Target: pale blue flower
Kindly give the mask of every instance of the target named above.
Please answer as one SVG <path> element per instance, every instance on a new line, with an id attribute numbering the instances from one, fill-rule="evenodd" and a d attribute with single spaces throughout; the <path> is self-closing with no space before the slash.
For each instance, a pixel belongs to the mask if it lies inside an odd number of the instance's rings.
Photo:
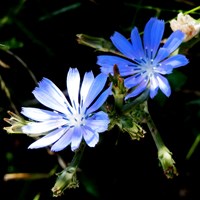
<path id="1" fill-rule="evenodd" d="M 80 84 L 80 74 L 76 68 L 70 68 L 68 73 L 66 82 L 68 95 L 68 100 L 57 86 L 47 78 L 43 78 L 42 80 L 33 92 L 34 96 L 40 103 L 49 108 L 53 111 L 43 109 L 27 107 L 23 107 L 21 113 L 33 121 L 22 127 L 23 134 L 24 133 L 37 136 L 43 136 L 30 145 L 29 148 L 38 148 L 50 146 L 52 151 L 59 151 L 71 144 L 72 151 L 76 150 L 79 146 L 83 138 L 89 147 L 93 147 L 99 142 L 99 133 L 105 132 L 108 128 L 108 125 L 110 121 L 108 116 L 105 112 L 98 110 L 103 104 L 111 93 L 111 86 L 107 88 L 104 92 L 102 92 L 107 80 L 107 76 L 101 73 L 95 78 L 92 72 L 86 72 L 81 85 Z"/>
<path id="2" fill-rule="evenodd" d="M 158 92 L 159 88 L 168 98 L 171 93 L 171 89 L 168 81 L 163 75 L 172 73 L 173 69 L 183 66 L 188 64 L 188 60 L 185 56 L 180 54 L 172 55 L 172 54 L 179 46 L 182 42 L 184 38 L 184 33 L 179 30 L 176 31 L 171 34 L 163 45 L 160 47 L 162 39 L 164 32 L 165 25 L 163 20 L 159 20 L 156 18 L 151 18 L 147 23 L 144 30 L 143 41 L 142 40 L 139 33 L 137 27 L 133 28 L 131 34 L 130 41 L 120 34 L 121 33 L 115 32 L 111 38 L 112 42 L 117 49 L 126 57 L 124 58 L 117 56 L 106 55 L 98 56 L 97 64 L 101 66 L 101 72 L 107 74 L 113 74 L 113 67 L 115 64 L 118 66 L 120 74 L 124 79 L 124 83 L 126 88 L 130 89 L 129 93 L 125 99 L 137 96 L 138 95 L 147 89 L 149 92 L 151 98 L 154 98 Z"/>

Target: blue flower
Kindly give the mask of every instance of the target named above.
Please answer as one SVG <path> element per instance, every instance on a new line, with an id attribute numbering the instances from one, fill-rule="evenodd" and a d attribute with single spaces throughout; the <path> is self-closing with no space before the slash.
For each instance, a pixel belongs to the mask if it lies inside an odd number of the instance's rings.
<path id="1" fill-rule="evenodd" d="M 33 92 L 35 97 L 40 103 L 49 108 L 53 111 L 37 108 L 23 107 L 21 113 L 33 121 L 22 127 L 23 134 L 24 133 L 37 136 L 43 136 L 30 145 L 29 148 L 39 148 L 51 145 L 51 151 L 59 151 L 63 149 L 71 143 L 71 151 L 77 150 L 83 138 L 89 147 L 93 147 L 99 142 L 99 133 L 105 132 L 107 129 L 110 121 L 107 114 L 102 111 L 97 111 L 103 104 L 111 93 L 111 86 L 103 92 L 102 92 L 107 80 L 107 75 L 100 73 L 95 79 L 92 72 L 86 72 L 80 87 L 80 74 L 76 68 L 70 68 L 68 73 L 66 82 L 69 101 L 57 86 L 47 78 L 43 78 L 38 87 L 37 86 Z"/>
<path id="2" fill-rule="evenodd" d="M 126 99 L 137 96 L 138 95 L 147 89 L 149 92 L 151 98 L 154 98 L 158 92 L 159 88 L 168 98 L 171 93 L 171 89 L 168 81 L 163 75 L 172 73 L 173 69 L 183 66 L 188 64 L 188 59 L 184 55 L 176 54 L 172 54 L 179 46 L 182 42 L 184 38 L 184 33 L 179 30 L 172 33 L 168 38 L 162 47 L 160 47 L 161 42 L 164 32 L 165 25 L 163 20 L 159 20 L 156 18 L 151 18 L 147 23 L 144 30 L 143 43 L 138 30 L 135 26 L 131 33 L 130 41 L 120 34 L 121 33 L 115 32 L 111 38 L 112 42 L 116 48 L 120 51 L 125 58 L 117 56 L 106 55 L 98 56 L 97 60 L 97 64 L 101 66 L 101 72 L 107 74 L 113 74 L 113 67 L 115 64 L 118 66 L 121 77 L 124 77 L 124 84 L 126 88 L 131 90 L 125 98 Z"/>

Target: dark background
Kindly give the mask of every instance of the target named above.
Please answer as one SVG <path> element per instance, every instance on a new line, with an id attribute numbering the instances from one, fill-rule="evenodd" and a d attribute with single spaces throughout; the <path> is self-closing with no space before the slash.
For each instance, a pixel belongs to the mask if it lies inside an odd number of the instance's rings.
<path id="1" fill-rule="evenodd" d="M 0 67 L 1 84 L 0 97 L 0 115 L 1 119 L 0 144 L 0 193 L 3 199 L 23 200 L 36 199 L 53 199 L 51 189 L 56 181 L 56 174 L 48 179 L 28 180 L 16 180 L 4 181 L 5 174 L 21 172 L 32 173 L 49 173 L 58 163 L 56 154 L 50 155 L 46 149 L 30 150 L 26 148 L 34 141 L 25 135 L 7 134 L 2 128 L 7 125 L 2 119 L 8 117 L 7 110 L 20 112 L 22 106 L 38 106 L 31 93 L 36 84 L 27 69 L 31 70 L 38 82 L 44 77 L 51 79 L 61 90 L 66 90 L 66 77 L 69 67 L 77 67 L 81 74 L 91 69 L 95 74 L 99 74 L 99 68 L 96 64 L 96 56 L 102 54 L 89 47 L 78 44 L 76 40 L 76 35 L 81 33 L 109 39 L 115 30 L 129 38 L 131 29 L 136 26 L 142 31 L 147 21 L 152 17 L 156 16 L 166 22 L 177 16 L 180 11 L 188 11 L 198 6 L 198 1 L 176 0 L 165 1 L 135 0 L 118 1 L 112 0 L 84 0 L 80 1 L 70 0 L 23 0 L 7 1 L 3 0 L 0 7 L 0 44 L 10 46 L 10 50 L 14 55 L 0 48 L 0 60 L 7 64 L 9 68 Z M 187 58 L 191 61 L 188 65 L 177 70 L 181 77 L 178 89 L 172 85 L 172 95 L 161 103 L 158 99 L 149 101 L 150 111 L 158 129 L 167 147 L 172 151 L 179 175 L 170 180 L 165 177 L 157 159 L 157 150 L 151 135 L 147 130 L 145 137 L 139 141 L 132 141 L 128 134 L 122 133 L 116 128 L 102 136 L 101 142 L 94 148 L 86 148 L 78 174 L 80 185 L 77 189 L 65 190 L 64 194 L 56 199 L 83 199 L 87 200 L 128 199 L 159 199 L 196 200 L 200 198 L 199 189 L 200 145 L 196 148 L 190 159 L 186 161 L 186 156 L 196 137 L 200 132 L 200 101 L 199 56 L 199 45 L 198 43 L 187 51 Z M 66 163 L 70 162 L 74 154 L 67 148 L 59 153 Z M 166 38 L 172 32 L 167 22 L 165 34 Z M 200 18 L 199 10 L 191 15 L 196 19 Z M 19 58 L 26 64 L 26 68 L 15 56 Z M 10 100 L 6 94 L 6 89 L 10 94 Z M 63 170 L 59 166 L 56 172 Z"/>

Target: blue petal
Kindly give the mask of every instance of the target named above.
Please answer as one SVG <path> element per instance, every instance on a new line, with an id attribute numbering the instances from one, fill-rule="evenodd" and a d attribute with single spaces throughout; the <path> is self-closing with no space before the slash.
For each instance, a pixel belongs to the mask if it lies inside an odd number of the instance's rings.
<path id="1" fill-rule="evenodd" d="M 144 75 L 141 75 L 141 73 L 137 73 L 139 74 L 136 74 L 125 79 L 124 82 L 125 87 L 129 89 L 130 88 L 134 87 L 144 80 L 145 79 Z"/>
<path id="2" fill-rule="evenodd" d="M 135 58 L 140 59 L 145 57 L 144 51 L 140 35 L 137 28 L 134 28 L 131 32 L 131 36 L 132 46 L 134 53 L 135 54 L 133 54 Z"/>
<path id="3" fill-rule="evenodd" d="M 109 73 L 113 75 L 113 68 L 115 64 L 116 64 L 119 69 L 121 75 L 123 76 L 124 76 L 131 73 L 133 73 L 129 71 L 133 69 L 127 66 L 134 66 L 135 64 L 127 60 L 120 57 L 114 56 L 98 56 L 97 59 L 97 64 L 103 67 L 101 67 L 101 72 L 107 75 L 109 74 Z M 121 73 L 122 70 L 124 72 L 123 75 Z"/>
<path id="4" fill-rule="evenodd" d="M 107 80 L 107 76 L 105 74 L 101 73 L 94 79 L 93 83 L 92 83 L 87 95 L 83 106 L 83 110 L 84 110 L 90 106 L 90 105 L 97 96 L 102 90 L 104 87 Z"/>
<path id="5" fill-rule="evenodd" d="M 28 147 L 30 149 L 40 148 L 48 146 L 52 144 L 58 140 L 67 130 L 67 128 L 60 128 L 58 129 L 57 129 L 49 133 L 40 139 L 37 140 Z"/>
<path id="6" fill-rule="evenodd" d="M 103 112 L 104 111 L 99 111 L 99 112 L 94 114 L 94 115 L 91 116 L 93 117 L 88 118 L 86 122 L 86 126 L 91 127 L 94 131 L 99 133 L 104 132 L 108 129 L 108 125 L 110 122 L 109 117 L 108 119 L 108 114 Z"/>
<path id="7" fill-rule="evenodd" d="M 80 95 L 81 97 L 81 103 L 82 105 L 85 101 L 85 99 L 88 93 L 89 89 L 91 86 L 94 80 L 94 76 L 92 72 L 86 72 L 84 76 L 83 81 L 81 87 Z"/>
<path id="8" fill-rule="evenodd" d="M 59 119 L 63 118 L 62 114 L 55 112 L 41 109 L 37 108 L 26 107 L 22 107 L 22 111 L 21 112 L 22 114 L 30 119 L 37 121 L 43 121 L 53 119 Z"/>
<path id="9" fill-rule="evenodd" d="M 154 65 L 160 64 L 158 63 L 160 62 L 166 58 L 170 55 L 170 51 L 169 53 L 168 49 L 164 48 L 160 48 L 157 55 L 156 56 L 153 62 L 153 66 Z"/>
<path id="10" fill-rule="evenodd" d="M 52 120 L 48 120 L 41 122 L 30 122 L 26 125 L 22 127 L 22 132 L 28 134 L 37 134 L 41 133 L 41 134 L 52 130 L 60 127 L 67 124 L 67 123 L 66 119 L 56 119 Z"/>
<path id="11" fill-rule="evenodd" d="M 131 66 L 127 66 L 121 67 L 119 71 L 122 78 L 123 77 L 124 77 L 135 74 L 136 73 L 140 72 L 140 67 L 137 65 L 132 64 Z"/>
<path id="12" fill-rule="evenodd" d="M 74 130 L 73 135 L 71 141 L 71 150 L 74 151 L 79 147 L 82 140 L 82 135 L 83 137 L 82 132 L 82 127 L 74 127 Z"/>
<path id="13" fill-rule="evenodd" d="M 163 75 L 172 73 L 173 69 L 174 68 L 170 65 L 166 65 L 162 63 L 160 66 L 155 68 L 154 71 L 156 73 L 158 73 L 163 74 Z"/>
<path id="14" fill-rule="evenodd" d="M 89 147 L 93 147 L 98 143 L 99 139 L 99 134 L 91 129 L 90 127 L 86 126 L 84 126 L 82 130 L 83 132 L 83 136 L 85 141 Z"/>
<path id="15" fill-rule="evenodd" d="M 68 129 L 64 135 L 56 142 L 52 145 L 51 150 L 51 151 L 55 151 L 56 152 L 62 150 L 66 147 L 71 143 L 72 135 L 73 137 L 74 130 L 75 129 L 72 128 Z"/>
<path id="16" fill-rule="evenodd" d="M 123 54 L 127 57 L 131 59 L 132 59 L 136 58 L 134 56 L 135 54 L 133 48 L 131 44 L 124 36 L 117 32 L 116 31 L 112 37 L 111 35 L 111 38 L 112 42 L 117 49 Z"/>
<path id="17" fill-rule="evenodd" d="M 80 79 L 80 75 L 77 69 L 75 68 L 70 68 L 67 76 L 67 88 L 69 97 L 71 101 L 73 107 L 77 110 L 79 106 L 79 101 L 78 103 L 79 95 Z"/>
<path id="18" fill-rule="evenodd" d="M 164 27 L 165 25 L 163 20 L 159 20 L 156 18 L 151 18 L 147 23 L 144 30 L 144 46 L 145 50 L 147 48 L 148 55 L 148 59 L 153 59 L 155 56 L 157 52 L 158 48 L 160 45 L 161 40 L 163 36 L 164 31 Z"/>
<path id="19" fill-rule="evenodd" d="M 170 36 L 165 43 L 163 47 L 164 48 L 168 49 L 169 53 L 171 53 L 179 47 L 179 46 L 182 42 L 184 38 L 184 33 L 179 30 L 175 31 L 170 35 Z"/>
<path id="20" fill-rule="evenodd" d="M 134 90 L 125 97 L 125 100 L 130 99 L 128 98 L 134 97 L 138 95 L 144 91 L 147 86 L 148 82 L 149 81 L 143 81 L 135 88 L 134 89 Z"/>
<path id="21" fill-rule="evenodd" d="M 169 65 L 173 68 L 177 68 L 188 64 L 189 62 L 187 58 L 183 55 L 178 54 L 173 56 L 172 56 L 165 60 L 160 64 L 165 65 Z"/>
<path id="22" fill-rule="evenodd" d="M 111 92 L 112 87 L 112 83 L 109 88 L 105 90 L 93 104 L 92 106 L 88 108 L 86 114 L 89 114 L 99 109 L 107 99 Z"/>
<path id="23" fill-rule="evenodd" d="M 167 79 L 161 75 L 159 74 L 157 74 L 157 78 L 156 76 L 159 86 L 159 87 L 164 94 L 168 97 L 171 95 L 171 88 Z"/>
<path id="24" fill-rule="evenodd" d="M 150 86 L 150 98 L 152 99 L 157 95 L 159 87 L 153 89 L 152 90 Z"/>
<path id="25" fill-rule="evenodd" d="M 69 112 L 66 108 L 66 105 L 69 105 L 64 95 L 60 90 L 53 82 L 46 78 L 43 78 L 41 82 L 39 82 L 39 87 L 36 87 L 33 93 L 36 99 L 45 106 L 58 111 L 62 113 L 69 114 Z"/>
<path id="26" fill-rule="evenodd" d="M 150 81 L 150 85 L 149 89 L 150 93 L 150 98 L 152 98 L 153 99 L 156 95 L 158 92 L 159 87 L 158 80 L 156 78 L 157 73 L 156 73 L 151 77 Z"/>

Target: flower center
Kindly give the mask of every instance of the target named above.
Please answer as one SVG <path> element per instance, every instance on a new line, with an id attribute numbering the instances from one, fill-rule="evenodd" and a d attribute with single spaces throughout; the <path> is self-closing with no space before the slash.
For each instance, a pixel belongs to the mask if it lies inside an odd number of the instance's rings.
<path id="1" fill-rule="evenodd" d="M 70 124 L 73 126 L 79 127 L 80 126 L 84 125 L 85 123 L 85 117 L 81 114 L 77 113 L 72 115 L 71 115 L 70 119 L 68 120 L 70 120 Z"/>

